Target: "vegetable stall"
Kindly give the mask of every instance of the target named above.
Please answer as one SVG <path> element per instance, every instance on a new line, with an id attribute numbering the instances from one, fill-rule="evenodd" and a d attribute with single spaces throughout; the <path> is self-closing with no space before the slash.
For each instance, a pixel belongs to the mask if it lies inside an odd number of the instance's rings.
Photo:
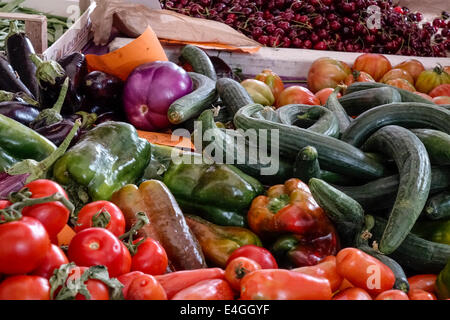
<path id="1" fill-rule="evenodd" d="M 446 46 L 431 47 L 434 58 L 385 55 L 379 52 L 355 52 L 344 61 L 319 49 L 305 71 L 306 79 L 293 79 L 268 65 L 252 75 L 252 66 L 239 68 L 201 45 L 160 42 L 150 27 L 126 45 L 109 52 L 114 36 L 100 48 L 93 43 L 67 53 L 54 46 L 40 56 L 18 22 L 9 22 L 4 55 L 0 56 L 0 281 L 0 300 L 450 300 L 450 58 L 439 57 Z M 165 7 L 202 11 L 190 1 L 163 1 Z M 235 1 L 197 1 L 204 6 L 237 5 Z M 377 1 L 385 3 L 383 11 L 404 15 L 389 1 Z M 281 14 L 289 1 L 271 1 Z M 365 1 L 349 1 L 343 10 L 351 15 L 350 4 L 365 5 Z M 448 29 L 449 17 L 442 15 L 442 29 Z M 253 37 L 265 37 L 253 29 Z M 209 18 L 219 17 L 210 9 Z"/>

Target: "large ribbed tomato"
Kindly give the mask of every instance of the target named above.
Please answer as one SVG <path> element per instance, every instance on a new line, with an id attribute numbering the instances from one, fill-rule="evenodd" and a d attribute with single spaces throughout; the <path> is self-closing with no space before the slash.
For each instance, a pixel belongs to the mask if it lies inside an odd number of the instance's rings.
<path id="1" fill-rule="evenodd" d="M 413 77 L 414 81 L 416 81 L 421 72 L 425 71 L 423 64 L 419 61 L 415 59 L 409 59 L 395 66 L 394 65 L 394 69 L 401 69 L 406 71 Z"/>
<path id="2" fill-rule="evenodd" d="M 351 72 L 351 68 L 344 62 L 327 57 L 323 57 L 318 59 L 314 61 L 309 70 L 307 79 L 309 88 L 314 94 L 324 88 L 334 88 L 338 85 L 344 82 L 346 78 Z"/>
<path id="3" fill-rule="evenodd" d="M 393 68 L 389 60 L 385 56 L 378 54 L 366 53 L 358 56 L 353 65 L 353 70 L 363 71 L 369 74 L 377 81 L 381 79 L 385 73 L 386 73 Z"/>
<path id="4" fill-rule="evenodd" d="M 429 93 L 438 86 L 442 84 L 450 84 L 450 74 L 447 73 L 442 66 L 436 66 L 434 69 L 430 70 L 423 71 L 419 76 L 416 82 L 417 91 L 425 93 Z"/>

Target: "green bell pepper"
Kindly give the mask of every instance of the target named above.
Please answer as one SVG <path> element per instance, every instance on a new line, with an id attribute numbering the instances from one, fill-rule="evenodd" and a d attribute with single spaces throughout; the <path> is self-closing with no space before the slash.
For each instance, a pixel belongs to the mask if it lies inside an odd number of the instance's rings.
<path id="1" fill-rule="evenodd" d="M 443 300 L 448 299 L 450 298 L 450 260 L 449 260 L 446 265 L 444 269 L 440 272 L 436 280 L 435 287 L 437 295 L 438 298 Z"/>
<path id="2" fill-rule="evenodd" d="M 132 125 L 122 122 L 104 122 L 88 132 L 70 149 L 55 164 L 53 172 L 56 181 L 64 185 L 71 198 L 78 206 L 89 201 L 109 200 L 114 192 L 127 184 L 135 183 L 142 175 L 149 161 L 150 155 L 150 144 L 145 140 L 138 137 L 136 130 Z"/>
<path id="3" fill-rule="evenodd" d="M 412 230 L 412 232 L 418 236 L 427 240 L 432 241 L 438 243 L 446 244 L 450 245 L 450 219 L 445 220 L 431 221 L 421 221 L 417 222 Z"/>
<path id="4" fill-rule="evenodd" d="M 13 165 L 25 159 L 32 159 L 38 161 L 40 161 L 46 158 L 56 150 L 56 146 L 50 141 L 33 130 L 18 122 L 12 119 L 0 114 L 0 174 Z"/>

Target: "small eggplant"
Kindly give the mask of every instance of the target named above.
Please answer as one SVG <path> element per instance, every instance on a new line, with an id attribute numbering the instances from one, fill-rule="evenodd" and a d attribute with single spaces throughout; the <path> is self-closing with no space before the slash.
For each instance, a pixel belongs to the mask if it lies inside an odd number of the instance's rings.
<path id="1" fill-rule="evenodd" d="M 86 60 L 85 55 L 79 52 L 75 52 L 62 58 L 57 61 L 64 69 L 66 71 L 66 75 L 70 78 L 73 88 L 77 93 L 82 83 L 84 78 L 88 73 L 87 61 Z"/>
<path id="2" fill-rule="evenodd" d="M 52 142 L 57 146 L 59 146 L 70 132 L 74 125 L 74 122 L 70 120 L 65 119 L 58 122 L 35 130 L 37 132 Z M 75 143 L 78 139 L 77 139 L 80 134 L 80 130 L 79 128 L 73 139 L 71 143 Z"/>
<path id="3" fill-rule="evenodd" d="M 23 102 L 10 101 L 8 102 L 0 102 L 0 114 L 6 116 L 27 126 L 36 119 L 39 115 L 40 111 L 33 106 Z"/>
<path id="4" fill-rule="evenodd" d="M 15 93 L 19 92 L 23 92 L 34 99 L 34 96 L 21 80 L 11 65 L 8 61 L 4 56 L 5 55 L 0 54 L 0 90 L 3 90 Z"/>
<path id="5" fill-rule="evenodd" d="M 36 53 L 30 40 L 25 33 L 19 30 L 17 25 L 17 21 L 10 21 L 10 31 L 6 40 L 6 50 L 8 59 L 11 65 L 18 75 L 20 79 L 36 98 L 39 96 L 39 88 L 36 76 L 36 67 L 31 60 L 31 55 Z"/>
<path id="6" fill-rule="evenodd" d="M 82 91 L 86 96 L 86 103 L 91 106 L 106 107 L 117 105 L 118 101 L 122 101 L 122 95 L 124 86 L 124 82 L 120 79 L 112 75 L 110 75 L 100 71 L 93 71 L 87 75 L 84 79 L 82 87 Z"/>
<path id="7" fill-rule="evenodd" d="M 51 106 L 55 104 L 61 91 L 64 82 L 67 77 L 67 74 L 64 68 L 57 62 L 52 60 L 44 61 L 36 55 L 32 55 L 31 58 L 33 62 L 37 67 L 36 75 L 37 77 L 40 89 L 40 98 L 41 106 L 44 108 Z M 68 90 L 61 112 L 63 114 L 69 114 L 77 112 L 81 106 L 82 100 L 81 96 L 77 93 L 70 80 Z"/>

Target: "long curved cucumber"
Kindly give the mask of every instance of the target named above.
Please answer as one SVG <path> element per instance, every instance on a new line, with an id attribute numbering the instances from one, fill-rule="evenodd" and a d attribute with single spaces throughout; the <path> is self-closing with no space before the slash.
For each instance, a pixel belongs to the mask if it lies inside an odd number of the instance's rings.
<path id="1" fill-rule="evenodd" d="M 194 72 L 204 75 L 215 81 L 217 80 L 217 75 L 213 64 L 206 52 L 199 48 L 193 45 L 186 45 L 181 51 L 181 57 L 185 59 L 193 68 Z"/>
<path id="2" fill-rule="evenodd" d="M 450 135 L 441 131 L 430 129 L 412 129 L 411 131 L 420 139 L 425 146 L 429 155 L 431 163 L 437 165 L 450 165 Z"/>
<path id="3" fill-rule="evenodd" d="M 338 94 L 340 93 L 343 88 L 343 87 L 339 86 L 334 89 L 334 90 L 329 97 L 327 101 L 324 106 L 326 108 L 333 112 L 336 117 L 338 120 L 339 128 L 339 132 L 340 132 L 338 136 L 345 131 L 350 124 L 352 120 L 351 119 L 344 108 L 341 104 L 338 98 Z"/>
<path id="4" fill-rule="evenodd" d="M 378 106 L 398 102 L 402 102 L 401 95 L 396 89 L 388 87 L 381 87 L 379 88 L 375 88 L 358 91 L 347 94 L 339 98 L 339 102 L 349 115 L 357 116 L 366 111 Z"/>
<path id="5" fill-rule="evenodd" d="M 228 78 L 222 78 L 217 80 L 216 84 L 216 88 L 219 96 L 223 102 L 230 110 L 233 115 L 241 108 L 249 104 L 253 104 L 254 102 L 244 87 L 238 82 L 232 79 Z"/>

